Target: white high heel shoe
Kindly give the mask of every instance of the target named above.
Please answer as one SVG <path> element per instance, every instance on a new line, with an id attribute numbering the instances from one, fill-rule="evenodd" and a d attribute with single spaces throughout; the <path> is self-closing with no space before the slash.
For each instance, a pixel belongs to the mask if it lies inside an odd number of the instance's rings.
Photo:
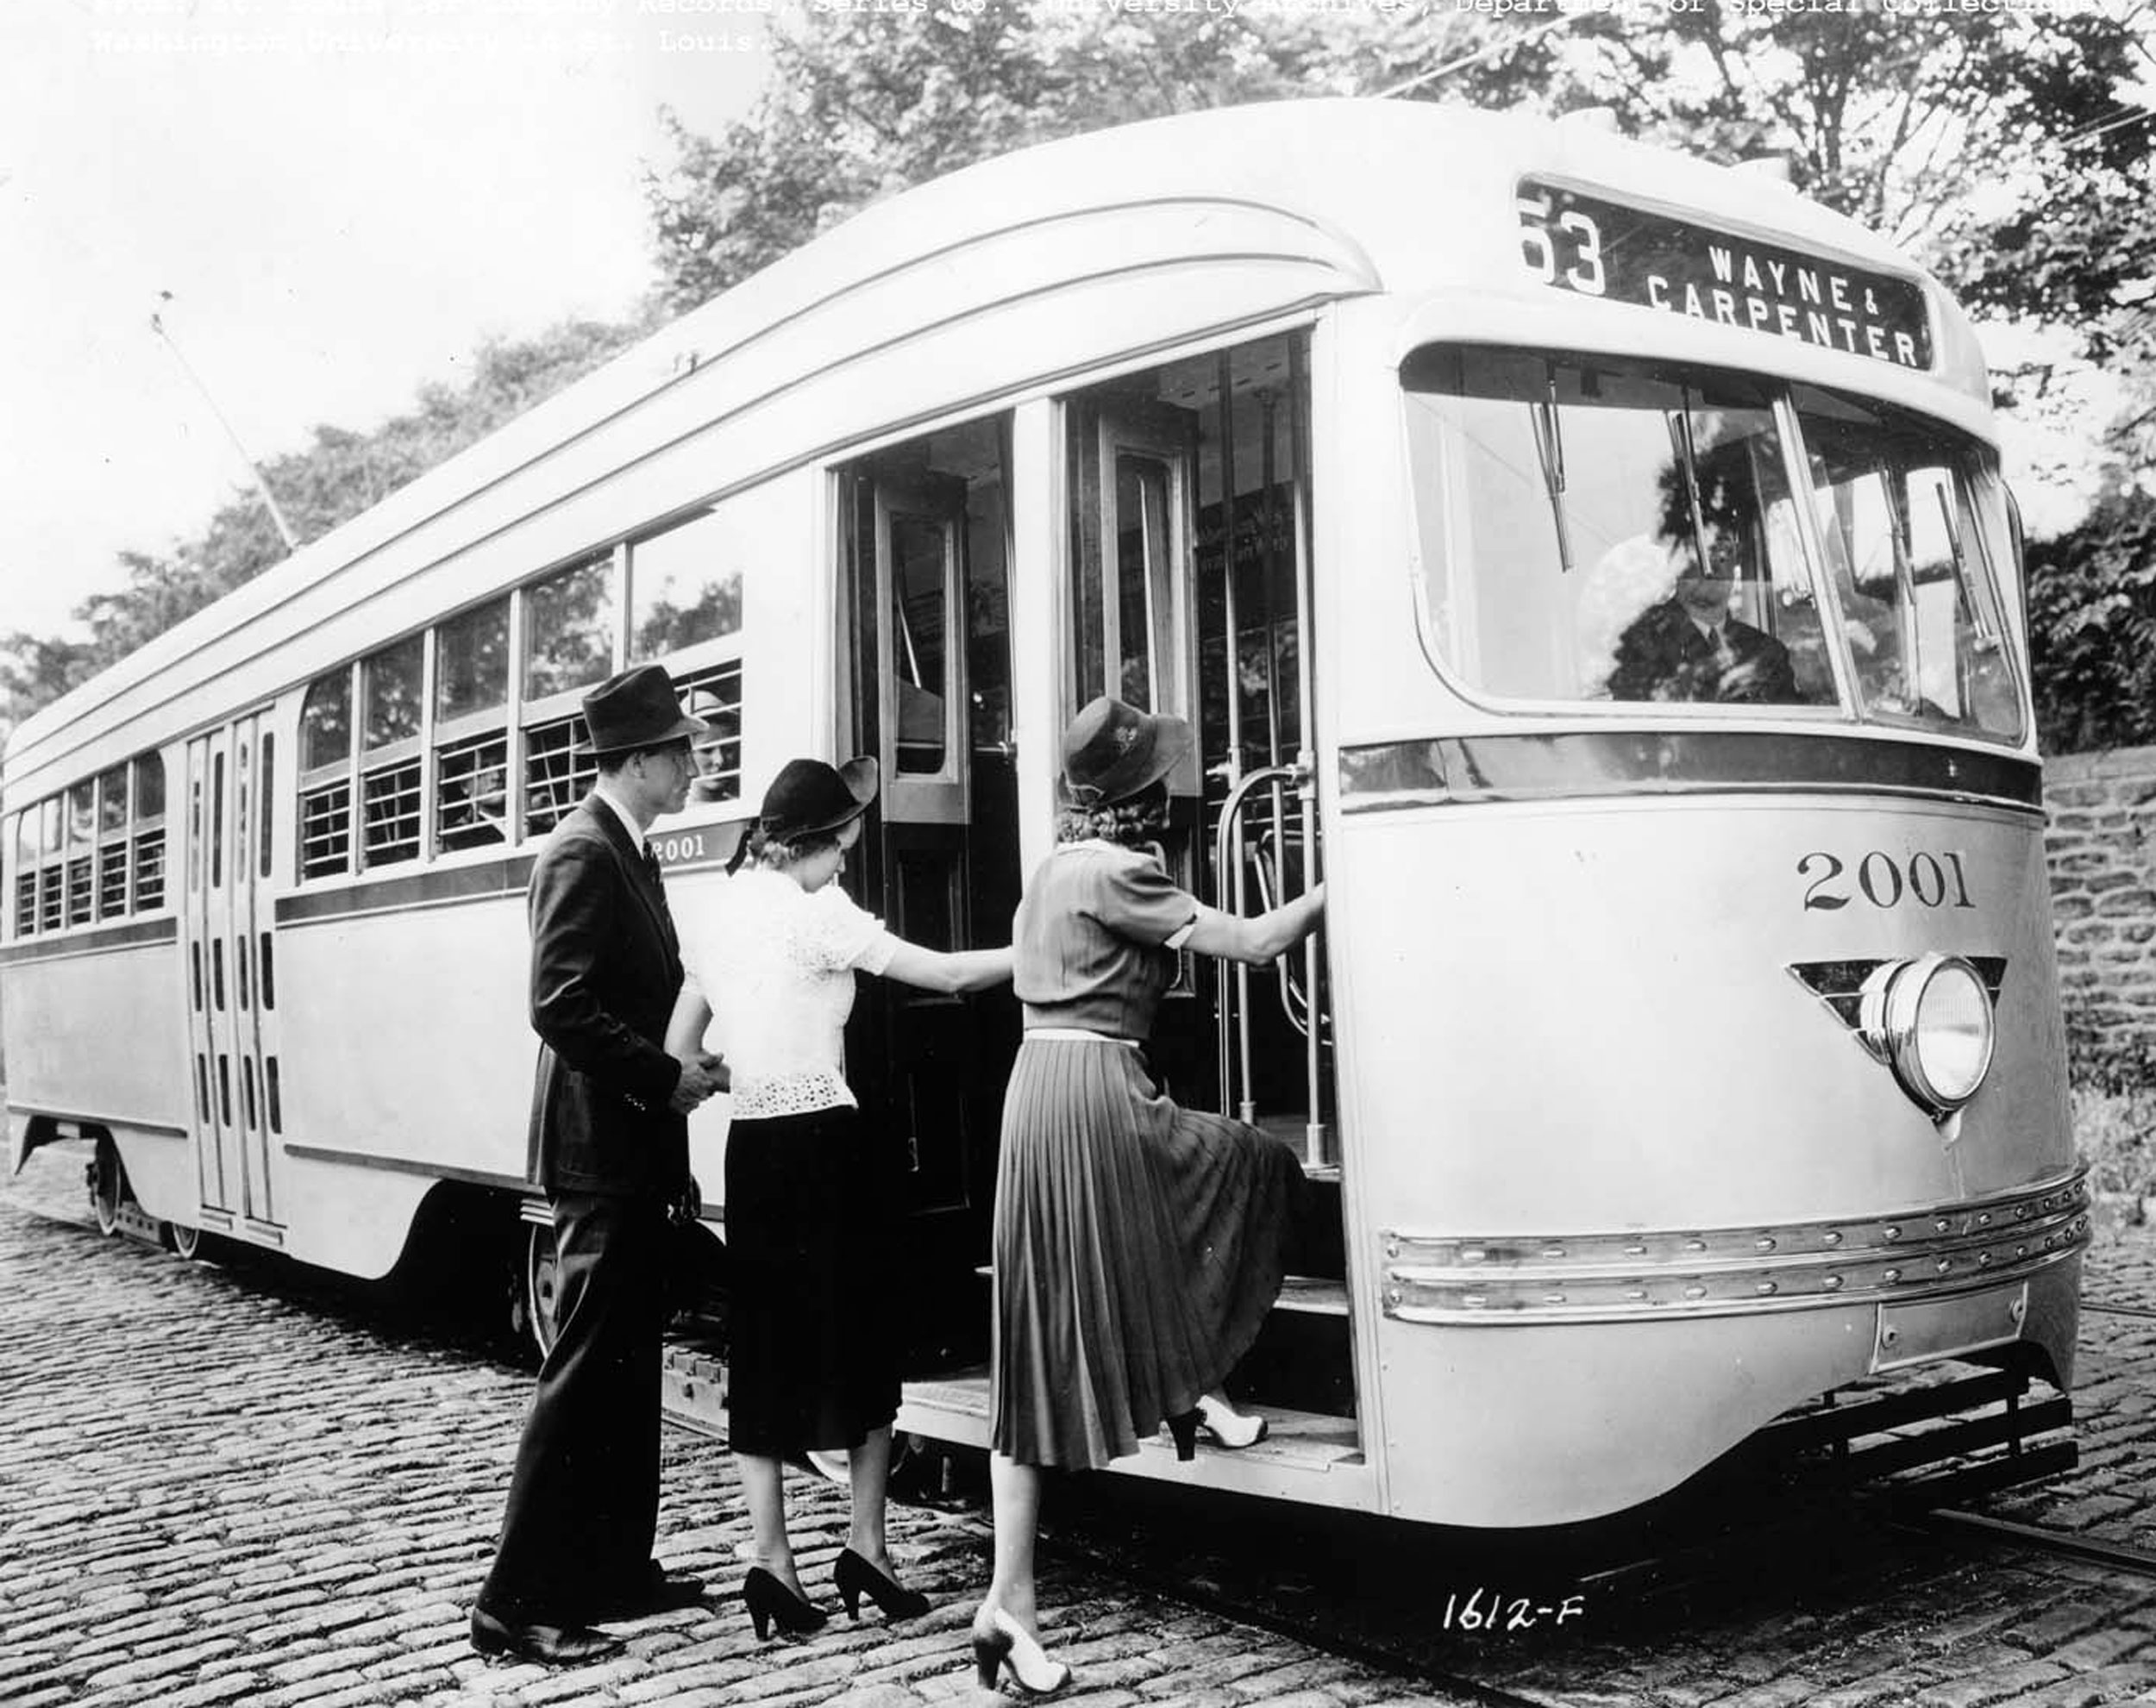
<path id="1" fill-rule="evenodd" d="M 999 1674 L 1006 1673 L 1018 1694 L 1034 1700 L 1052 1697 L 1068 1687 L 1074 1675 L 1068 1665 L 1049 1661 L 1039 1645 L 1004 1610 L 984 1607 L 977 1614 L 972 1628 L 973 1649 L 978 1680 L 983 1688 L 995 1688 Z"/>
<path id="2" fill-rule="evenodd" d="M 1225 1398 L 1209 1394 L 1199 1398 L 1199 1436 L 1213 1446 L 1231 1451 L 1250 1448 L 1266 1439 L 1269 1430 L 1266 1418 L 1258 1413 L 1238 1413 Z"/>

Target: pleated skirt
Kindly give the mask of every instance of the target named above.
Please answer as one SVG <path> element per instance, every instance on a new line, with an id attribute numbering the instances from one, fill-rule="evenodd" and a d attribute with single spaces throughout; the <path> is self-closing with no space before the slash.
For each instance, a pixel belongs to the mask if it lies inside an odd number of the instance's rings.
<path id="1" fill-rule="evenodd" d="M 773 1458 L 851 1448 L 895 1417 L 900 1387 L 893 1290 L 899 1179 L 893 1151 L 856 1108 L 841 1107 L 731 1124 L 726 1144 L 724 1228 L 730 1261 L 728 1405 L 730 1446 L 737 1452 Z"/>
<path id="2" fill-rule="evenodd" d="M 1138 1451 L 1139 1442 L 1219 1384 L 1254 1340 L 1279 1292 L 1300 1165 L 1288 1149 L 1242 1123 L 1179 1106 L 1157 1091 L 1139 1050 L 1115 1043 L 1056 1039 L 1022 1043 L 1006 1096 L 993 1238 L 994 1309 L 991 1435 L 994 1449 L 1023 1464 L 1090 1469 Z"/>

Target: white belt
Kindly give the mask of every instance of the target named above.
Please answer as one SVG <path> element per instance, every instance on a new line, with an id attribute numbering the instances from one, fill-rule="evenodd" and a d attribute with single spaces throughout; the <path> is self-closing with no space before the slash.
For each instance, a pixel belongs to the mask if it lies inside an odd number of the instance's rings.
<path id="1" fill-rule="evenodd" d="M 1138 1041 L 1114 1036 L 1081 1029 L 1054 1027 L 1027 1028 L 1022 1035 L 1025 1041 L 1081 1042 L 1116 1045 L 1133 1049 L 1140 1048 Z"/>

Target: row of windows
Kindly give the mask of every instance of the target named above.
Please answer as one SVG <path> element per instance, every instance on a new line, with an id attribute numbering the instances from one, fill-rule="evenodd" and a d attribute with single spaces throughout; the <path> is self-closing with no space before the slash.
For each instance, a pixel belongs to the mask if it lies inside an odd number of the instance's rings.
<path id="1" fill-rule="evenodd" d="M 165 764 L 160 754 L 145 754 L 34 804 L 16 815 L 11 869 L 15 877 L 14 930 L 19 937 L 160 908 L 165 904 Z"/>
<path id="2" fill-rule="evenodd" d="M 592 759 L 579 751 L 581 694 L 628 664 L 661 657 L 677 660 L 675 684 L 713 731 L 699 746 L 698 800 L 729 800 L 739 797 L 743 544 L 719 510 L 708 510 L 666 531 L 622 545 L 396 641 L 314 681 L 305 697 L 300 725 L 299 862 L 303 879 L 373 870 L 442 854 L 511 843 L 547 832 L 589 791 L 597 773 Z"/>

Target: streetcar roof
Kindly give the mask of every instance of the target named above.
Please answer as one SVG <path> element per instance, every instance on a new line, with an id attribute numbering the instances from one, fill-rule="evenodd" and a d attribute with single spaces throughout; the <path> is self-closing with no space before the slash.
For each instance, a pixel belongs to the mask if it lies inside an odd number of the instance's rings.
<path id="1" fill-rule="evenodd" d="M 1150 121 L 1033 147 L 975 166 L 873 206 L 694 310 L 224 597 L 22 723 L 6 748 L 11 774 L 56 764 L 78 747 L 103 742 L 100 763 L 278 692 L 346 657 L 608 543 L 585 536 L 506 572 L 496 564 L 436 582 L 410 611 L 371 630 L 354 615 L 370 600 L 475 548 L 679 443 L 712 418 L 799 393 L 850 365 L 874 364 L 881 385 L 850 388 L 881 414 L 845 420 L 801 410 L 754 440 L 760 463 L 711 483 L 706 499 L 887 429 L 1050 391 L 1090 368 L 1362 294 L 1516 303 L 1538 326 L 1554 326 L 1551 293 L 1522 266 L 1516 187 L 1526 172 L 1918 282 L 1931 310 L 1936 355 L 1926 375 L 1750 334 L 1752 365 L 1771 370 L 1802 360 L 1979 428 L 1988 404 L 1987 378 L 1966 320 L 1934 282 L 1877 236 L 1766 178 L 1625 140 L 1587 122 L 1420 103 L 1331 98 L 1248 105 Z M 1044 349 L 1025 316 L 1055 310 L 1088 329 L 1067 348 Z M 1583 326 L 1608 305 L 1557 304 Z M 918 347 L 912 367 L 890 359 L 904 346 Z"/>

